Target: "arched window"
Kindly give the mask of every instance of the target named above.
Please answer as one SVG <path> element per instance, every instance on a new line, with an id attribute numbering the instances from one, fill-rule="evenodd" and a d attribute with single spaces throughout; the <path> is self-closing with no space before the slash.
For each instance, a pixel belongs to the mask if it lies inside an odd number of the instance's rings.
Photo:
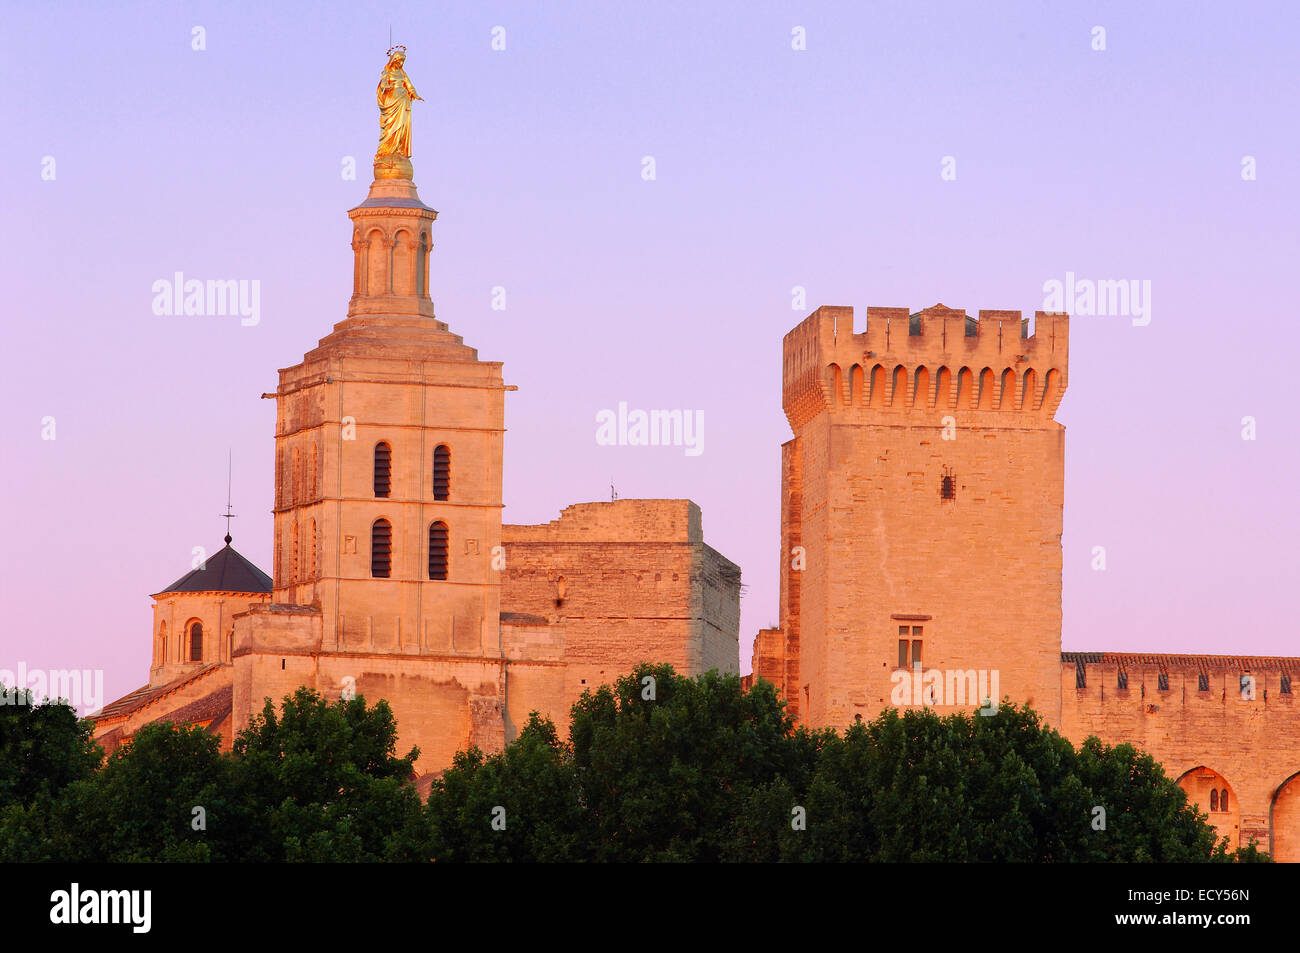
<path id="1" fill-rule="evenodd" d="M 318 546 L 316 520 L 312 517 L 309 522 L 310 532 L 308 564 L 309 566 L 308 575 L 308 579 L 315 580 L 317 576 L 317 548 Z"/>
<path id="2" fill-rule="evenodd" d="M 1217 789 L 1212 789 L 1210 797 L 1210 809 L 1213 813 L 1219 811 L 1219 793 Z"/>
<path id="3" fill-rule="evenodd" d="M 1224 812 L 1228 811 L 1228 793 L 1226 789 L 1220 791 L 1219 802 L 1219 809 Z"/>
<path id="4" fill-rule="evenodd" d="M 310 479 L 310 494 L 309 499 L 313 501 L 317 499 L 319 494 L 319 473 L 317 445 L 314 441 L 311 445 L 310 468 L 311 468 Z"/>
<path id="5" fill-rule="evenodd" d="M 385 498 L 390 496 L 391 488 L 391 446 L 385 442 L 381 442 L 375 445 L 374 456 L 374 476 L 373 480 L 375 496 Z"/>
<path id="6" fill-rule="evenodd" d="M 372 526 L 372 543 L 371 547 L 372 563 L 372 576 L 376 578 L 389 578 L 391 574 L 392 530 L 389 521 L 381 518 L 375 521 Z"/>
<path id="7" fill-rule="evenodd" d="M 448 576 L 449 531 L 447 525 L 441 521 L 435 521 L 429 527 L 429 547 L 428 570 L 430 580 L 446 580 Z"/>
<path id="8" fill-rule="evenodd" d="M 416 264 L 416 294 L 423 297 L 427 296 L 427 270 L 429 254 L 428 232 L 421 232 L 419 242 L 418 258 Z"/>
<path id="9" fill-rule="evenodd" d="M 190 661 L 202 661 L 203 643 L 203 630 L 201 622 L 195 621 L 190 624 L 189 631 Z"/>
<path id="10" fill-rule="evenodd" d="M 166 652 L 167 646 L 167 631 L 166 622 L 162 621 L 159 627 L 157 654 L 157 664 L 161 665 L 167 663 L 167 656 Z"/>
<path id="11" fill-rule="evenodd" d="M 450 448 L 446 445 L 439 445 L 434 449 L 433 462 L 433 487 L 434 499 L 438 501 L 445 501 L 449 499 L 450 479 Z"/>

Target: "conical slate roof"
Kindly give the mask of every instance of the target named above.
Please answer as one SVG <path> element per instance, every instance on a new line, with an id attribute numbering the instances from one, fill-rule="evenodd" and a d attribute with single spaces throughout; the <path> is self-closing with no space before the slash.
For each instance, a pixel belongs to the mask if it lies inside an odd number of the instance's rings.
<path id="1" fill-rule="evenodd" d="M 232 548 L 227 537 L 227 545 L 206 560 L 202 568 L 192 570 L 156 595 L 175 592 L 240 592 L 271 593 L 273 579 Z"/>

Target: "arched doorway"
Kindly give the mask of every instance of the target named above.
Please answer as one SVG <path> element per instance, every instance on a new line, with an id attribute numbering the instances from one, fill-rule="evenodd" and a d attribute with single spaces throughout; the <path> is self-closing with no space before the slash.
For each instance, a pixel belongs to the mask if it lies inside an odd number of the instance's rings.
<path id="1" fill-rule="evenodd" d="M 1277 789 L 1270 804 L 1270 853 L 1275 862 L 1300 862 L 1300 771 L 1285 780 Z"/>
<path id="2" fill-rule="evenodd" d="M 1202 765 L 1191 769 L 1178 778 L 1177 782 L 1187 794 L 1189 803 L 1195 804 L 1198 812 L 1209 815 L 1209 823 L 1216 828 L 1218 839 L 1228 837 L 1228 850 L 1234 850 L 1240 846 L 1240 808 L 1236 792 L 1223 776 L 1207 766 Z"/>

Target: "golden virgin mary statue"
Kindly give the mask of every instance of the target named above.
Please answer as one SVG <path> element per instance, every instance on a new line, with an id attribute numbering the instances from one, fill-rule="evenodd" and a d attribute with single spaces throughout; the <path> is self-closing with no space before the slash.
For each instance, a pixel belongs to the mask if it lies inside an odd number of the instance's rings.
<path id="1" fill-rule="evenodd" d="M 411 152 L 411 103 L 421 99 L 403 69 L 406 54 L 404 46 L 396 46 L 388 51 L 388 60 L 377 86 L 377 101 L 380 112 L 380 136 L 374 164 L 376 178 L 411 178 L 413 169 L 409 159 Z"/>

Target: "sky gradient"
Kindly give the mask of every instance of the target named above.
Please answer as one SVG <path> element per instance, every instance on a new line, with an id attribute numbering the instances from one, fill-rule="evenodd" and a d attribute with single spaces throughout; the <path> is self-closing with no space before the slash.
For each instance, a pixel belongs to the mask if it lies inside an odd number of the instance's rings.
<path id="1" fill-rule="evenodd" d="M 754 632 L 778 620 L 779 445 L 791 436 L 781 408 L 781 336 L 820 304 L 868 306 L 1041 310 L 1046 282 L 1066 277 L 1150 281 L 1150 323 L 1080 314 L 1071 323 L 1070 386 L 1056 417 L 1066 426 L 1064 649 L 1300 656 L 1294 620 L 1297 440 L 1294 400 L 1300 87 L 1295 80 L 1296 19 L 1291 4 L 650 3 L 617 4 L 263 4 L 4 5 L 1 34 L 0 269 L 5 287 L 3 605 L 1 667 L 104 669 L 107 701 L 148 680 L 152 593 L 188 571 L 194 546 L 221 547 L 228 449 L 233 452 L 234 546 L 270 571 L 274 402 L 258 398 L 345 315 L 352 282 L 349 210 L 365 197 L 378 127 L 374 93 L 391 30 L 416 89 L 412 156 L 421 197 L 438 211 L 429 281 L 438 316 L 520 389 L 507 396 L 505 522 L 546 522 L 570 503 L 621 497 L 688 497 L 702 506 L 706 541 L 743 568 L 741 671 L 747 671 Z M 154 315 L 152 283 L 181 271 L 188 277 L 260 281 L 260 319 Z M 599 446 L 596 414 L 627 405 L 703 412 L 704 449 Z M 1106 547 L 1106 570 L 1092 569 L 1094 546 Z M 807 307 L 791 308 L 793 287 L 806 288 Z M 806 50 L 791 49 L 794 27 L 806 30 Z"/>

